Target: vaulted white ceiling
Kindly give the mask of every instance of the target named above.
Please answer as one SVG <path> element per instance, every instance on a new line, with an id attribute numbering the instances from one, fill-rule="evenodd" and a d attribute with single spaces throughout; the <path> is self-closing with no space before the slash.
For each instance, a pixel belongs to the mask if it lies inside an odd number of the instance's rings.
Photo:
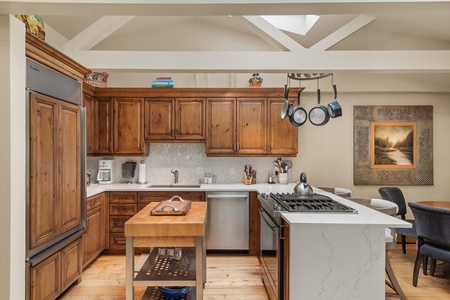
<path id="1" fill-rule="evenodd" d="M 358 71 L 450 72 L 450 1 L 397 1 L 361 0 L 357 1 L 319 0 L 302 1 L 252 0 L 217 1 L 195 0 L 190 1 L 156 0 L 104 0 L 90 1 L 86 0 L 60 1 L 55 0 L 29 1 L 0 1 L 0 14 L 40 14 L 44 19 L 46 31 L 46 42 L 91 69 L 112 70 L 211 72 L 251 72 L 257 70 L 261 72 Z M 306 14 L 319 15 L 319 19 L 305 36 L 278 29 L 260 15 L 302 15 Z"/>

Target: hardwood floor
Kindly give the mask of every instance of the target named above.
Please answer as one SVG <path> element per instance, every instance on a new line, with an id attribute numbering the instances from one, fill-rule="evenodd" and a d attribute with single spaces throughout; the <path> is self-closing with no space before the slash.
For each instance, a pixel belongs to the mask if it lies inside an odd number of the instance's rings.
<path id="1" fill-rule="evenodd" d="M 258 258 L 253 256 L 237 256 L 207 255 L 207 281 L 204 292 L 204 300 L 234 299 L 238 300 L 268 300 L 265 290 L 260 278 Z M 60 298 L 66 300 L 82 300 L 96 299 L 121 300 L 125 299 L 125 256 L 102 255 L 83 274 L 82 282 L 69 288 Z M 407 254 L 402 254 L 400 244 L 395 249 L 389 251 L 389 255 L 393 269 L 402 288 L 409 300 L 450 299 L 450 276 L 445 273 L 436 273 L 434 277 L 420 273 L 417 287 L 412 287 L 412 273 L 416 251 L 414 245 L 407 245 Z M 143 287 L 135 287 L 136 299 L 140 299 L 145 291 Z"/>

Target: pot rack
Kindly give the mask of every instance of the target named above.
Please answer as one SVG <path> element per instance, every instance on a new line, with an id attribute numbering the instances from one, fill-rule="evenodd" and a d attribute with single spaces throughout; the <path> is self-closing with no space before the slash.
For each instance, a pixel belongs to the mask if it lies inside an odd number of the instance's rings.
<path id="1" fill-rule="evenodd" d="M 330 76 L 334 74 L 332 73 L 288 73 L 287 75 L 289 79 L 300 80 L 313 80 L 325 78 Z"/>

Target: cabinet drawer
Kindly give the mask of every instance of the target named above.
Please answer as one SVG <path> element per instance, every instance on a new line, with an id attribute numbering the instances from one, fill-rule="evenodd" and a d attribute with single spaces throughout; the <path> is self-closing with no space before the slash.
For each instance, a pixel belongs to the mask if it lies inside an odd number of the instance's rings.
<path id="1" fill-rule="evenodd" d="M 116 250 L 120 249 L 125 250 L 126 246 L 126 238 L 123 233 L 111 233 L 110 236 L 110 245 L 109 249 L 112 250 Z"/>
<path id="2" fill-rule="evenodd" d="M 124 232 L 124 223 L 132 217 L 125 217 L 115 216 L 111 216 L 109 220 L 109 228 L 110 232 Z"/>
<path id="3" fill-rule="evenodd" d="M 88 198 L 87 201 L 86 206 L 86 210 L 89 211 L 97 207 L 99 207 L 103 205 L 103 194 L 98 194 L 100 195 L 93 196 Z"/>
<path id="4" fill-rule="evenodd" d="M 138 204 L 147 204 L 151 202 L 159 202 L 167 200 L 171 198 L 176 195 L 181 197 L 186 200 L 195 201 L 205 201 L 205 196 L 204 192 L 177 192 L 138 192 Z M 175 198 L 174 201 L 178 201 L 178 198 Z"/>
<path id="5" fill-rule="evenodd" d="M 132 216 L 137 213 L 137 205 L 135 204 L 110 204 L 109 213 L 111 215 L 123 215 Z"/>
<path id="6" fill-rule="evenodd" d="M 137 199 L 137 193 L 135 192 L 110 192 L 110 203 L 136 203 Z"/>

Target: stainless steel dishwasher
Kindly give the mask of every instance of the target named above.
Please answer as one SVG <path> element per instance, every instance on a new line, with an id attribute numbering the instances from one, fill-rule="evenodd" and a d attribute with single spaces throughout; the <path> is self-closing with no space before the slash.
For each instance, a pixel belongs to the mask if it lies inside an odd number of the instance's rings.
<path id="1" fill-rule="evenodd" d="M 249 199 L 248 192 L 207 192 L 206 197 L 208 207 L 207 212 L 206 237 L 206 250 L 249 250 Z"/>

